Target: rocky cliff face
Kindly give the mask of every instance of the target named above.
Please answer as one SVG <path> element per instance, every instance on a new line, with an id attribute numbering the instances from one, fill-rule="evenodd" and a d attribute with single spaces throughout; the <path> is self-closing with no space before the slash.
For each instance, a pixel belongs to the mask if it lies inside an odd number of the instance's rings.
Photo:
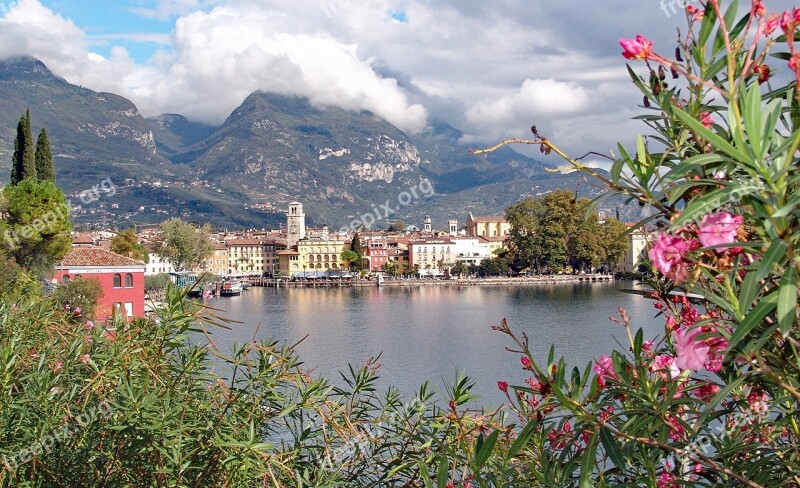
<path id="1" fill-rule="evenodd" d="M 339 226 L 385 202 L 392 202 L 393 214 L 378 225 L 386 226 L 399 217 L 416 224 L 427 213 L 440 223 L 450 218 L 462 219 L 469 209 L 478 214 L 502 213 L 504 207 L 524 196 L 562 188 L 575 188 L 577 175 L 545 175 L 543 164 L 507 149 L 485 157 L 472 157 L 458 141 L 462 134 L 449 125 L 434 121 L 426 132 L 411 137 L 374 114 L 313 105 L 307 99 L 260 92 L 252 93 L 219 128 L 195 123 L 176 113 L 145 120 L 131 101 L 113 94 L 96 92 L 67 83 L 34 58 L 0 61 L 0 179 L 7 180 L 17 120 L 30 107 L 35 131 L 46 126 L 54 151 L 59 183 L 68 193 L 79 192 L 108 177 L 120 186 L 113 200 L 80 218 L 120 225 L 160 221 L 175 215 L 192 220 L 209 221 L 218 226 L 266 226 L 282 220 L 286 203 L 297 198 L 305 203 L 309 221 Z M 399 196 L 418 186 L 423 179 L 430 182 L 434 195 L 395 206 Z"/>

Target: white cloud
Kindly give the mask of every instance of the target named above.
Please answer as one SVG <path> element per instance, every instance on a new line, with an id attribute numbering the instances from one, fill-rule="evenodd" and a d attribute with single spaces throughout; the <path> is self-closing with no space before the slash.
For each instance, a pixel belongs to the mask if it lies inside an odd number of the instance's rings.
<path id="1" fill-rule="evenodd" d="M 590 95 L 584 87 L 572 82 L 564 82 L 551 79 L 529 79 L 524 81 L 516 92 L 505 95 L 498 99 L 479 102 L 467 110 L 466 117 L 474 133 L 481 133 L 480 137 L 476 136 L 468 137 L 467 140 L 489 140 L 504 136 L 501 132 L 511 130 L 516 133 L 521 129 L 527 129 L 531 124 L 541 119 L 550 120 L 579 112 L 587 108 L 590 103 Z"/>

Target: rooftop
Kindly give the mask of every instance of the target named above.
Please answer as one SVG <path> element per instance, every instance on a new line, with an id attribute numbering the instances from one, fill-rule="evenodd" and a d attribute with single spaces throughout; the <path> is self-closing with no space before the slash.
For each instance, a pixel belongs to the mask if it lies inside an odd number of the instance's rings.
<path id="1" fill-rule="evenodd" d="M 124 256 L 117 254 L 99 247 L 75 247 L 56 265 L 61 267 L 72 266 L 102 266 L 113 267 L 144 266 L 143 262 Z"/>

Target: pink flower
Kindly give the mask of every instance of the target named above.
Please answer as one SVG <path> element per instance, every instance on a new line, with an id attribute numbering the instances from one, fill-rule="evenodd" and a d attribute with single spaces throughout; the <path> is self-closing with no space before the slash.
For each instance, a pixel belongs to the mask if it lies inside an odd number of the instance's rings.
<path id="1" fill-rule="evenodd" d="M 710 401 L 720 390 L 719 386 L 709 382 L 707 382 L 702 386 L 698 388 L 693 389 L 692 392 L 696 397 L 706 402 Z"/>
<path id="2" fill-rule="evenodd" d="M 525 369 L 529 369 L 531 367 L 532 363 L 530 359 L 526 356 L 521 356 L 521 358 L 520 359 L 522 364 Z"/>
<path id="3" fill-rule="evenodd" d="M 690 241 L 678 236 L 674 236 L 667 234 L 659 233 L 659 237 L 653 245 L 648 254 L 655 268 L 667 277 L 678 283 L 684 280 L 688 274 L 688 265 L 683 261 L 685 254 L 697 247 L 697 241 Z"/>
<path id="4" fill-rule="evenodd" d="M 767 21 L 765 25 L 764 30 L 765 35 L 770 35 L 776 30 L 780 23 L 780 17 L 776 14 L 772 14 Z"/>
<path id="5" fill-rule="evenodd" d="M 498 387 L 502 392 L 507 393 L 508 389 L 508 382 L 504 381 L 498 381 L 497 384 Z"/>
<path id="6" fill-rule="evenodd" d="M 627 59 L 644 59 L 649 57 L 652 53 L 652 43 L 642 35 L 637 35 L 635 39 L 620 39 L 619 42 L 623 50 L 622 55 Z"/>
<path id="7" fill-rule="evenodd" d="M 747 400 L 752 412 L 756 417 L 761 418 L 765 416 L 769 412 L 768 398 L 767 394 L 762 391 L 754 390 L 748 395 Z"/>
<path id="8" fill-rule="evenodd" d="M 659 373 L 665 381 L 680 376 L 680 369 L 675 364 L 675 359 L 673 356 L 665 355 L 657 355 L 650 366 L 650 371 Z"/>
<path id="9" fill-rule="evenodd" d="M 677 355 L 675 359 L 675 366 L 683 370 L 688 369 L 698 371 L 702 369 L 708 358 L 709 352 L 709 347 L 705 342 L 695 340 L 696 336 L 700 333 L 700 329 L 679 329 L 673 333 L 675 348 Z"/>
<path id="10" fill-rule="evenodd" d="M 92 330 L 94 327 L 94 325 L 92 321 L 91 320 L 87 320 L 85 324 L 85 328 L 88 330 Z"/>
<path id="11" fill-rule="evenodd" d="M 706 215 L 700 223 L 698 231 L 700 241 L 703 246 L 708 247 L 730 244 L 736 241 L 737 235 L 742 223 L 742 215 L 733 216 L 732 214 L 723 211 Z M 724 253 L 725 249 L 715 249 L 718 254 Z"/>
<path id="12" fill-rule="evenodd" d="M 54 365 L 53 370 L 56 373 L 60 373 L 63 368 L 63 364 L 61 360 L 57 360 Z"/>
<path id="13" fill-rule="evenodd" d="M 607 378 L 617 378 L 616 372 L 613 367 L 613 362 L 612 358 L 608 356 L 602 355 L 596 362 L 593 368 L 593 370 L 597 375 L 605 380 Z"/>
<path id="14" fill-rule="evenodd" d="M 657 488 L 666 488 L 675 486 L 674 483 L 676 480 L 675 476 L 667 472 L 663 472 L 658 476 L 657 483 Z"/>
<path id="15" fill-rule="evenodd" d="M 88 354 L 82 355 L 79 360 L 81 361 L 80 362 L 84 364 L 88 364 L 90 359 L 90 355 Z"/>
<path id="16" fill-rule="evenodd" d="M 781 16 L 780 25 L 783 31 L 787 34 L 793 27 L 794 19 L 792 15 L 789 11 L 785 11 Z"/>
<path id="17" fill-rule="evenodd" d="M 765 7 L 762 1 L 760 0 L 755 0 L 753 1 L 752 10 L 752 14 L 757 17 L 763 17 L 766 11 Z"/>
<path id="18" fill-rule="evenodd" d="M 703 126 L 710 128 L 713 124 L 713 119 L 710 113 L 708 112 L 702 112 L 700 115 L 700 119 Z"/>
<path id="19" fill-rule="evenodd" d="M 771 75 L 771 70 L 769 66 L 765 64 L 754 67 L 754 73 L 758 74 L 758 84 L 762 84 L 766 82 L 770 79 Z"/>

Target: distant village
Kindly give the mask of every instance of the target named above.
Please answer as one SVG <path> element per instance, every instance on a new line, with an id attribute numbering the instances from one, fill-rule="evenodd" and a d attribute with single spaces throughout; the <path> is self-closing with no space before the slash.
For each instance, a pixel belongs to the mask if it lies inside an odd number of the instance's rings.
<path id="1" fill-rule="evenodd" d="M 212 235 L 213 254 L 191 271 L 197 274 L 208 273 L 223 277 L 283 277 L 303 279 L 315 279 L 340 276 L 350 270 L 350 264 L 342 260 L 342 252 L 350 249 L 355 231 L 335 231 L 325 227 L 307 227 L 303 204 L 299 202 L 291 202 L 286 212 L 286 224 L 277 229 L 219 232 Z M 422 277 L 446 277 L 453 266 L 459 262 L 469 266 L 479 266 L 483 260 L 494 257 L 496 251 L 504 247 L 512 225 L 502 216 L 475 216 L 469 211 L 463 224 L 456 220 L 449 220 L 445 229 L 437 229 L 429 216 L 425 216 L 422 228 L 407 224 L 401 229 L 375 231 L 362 229 L 358 230 L 363 261 L 359 267 L 370 274 L 385 271 L 388 265 L 396 275 L 416 275 Z M 149 252 L 149 261 L 145 266 L 145 276 L 182 271 L 176 270 L 170 261 L 157 253 L 159 238 L 159 225 L 136 228 L 138 239 Z M 630 237 L 630 251 L 617 271 L 630 272 L 635 270 L 647 241 L 643 232 L 634 232 Z M 115 232 L 105 230 L 75 234 L 73 238 L 74 246 L 98 246 L 108 250 Z"/>

